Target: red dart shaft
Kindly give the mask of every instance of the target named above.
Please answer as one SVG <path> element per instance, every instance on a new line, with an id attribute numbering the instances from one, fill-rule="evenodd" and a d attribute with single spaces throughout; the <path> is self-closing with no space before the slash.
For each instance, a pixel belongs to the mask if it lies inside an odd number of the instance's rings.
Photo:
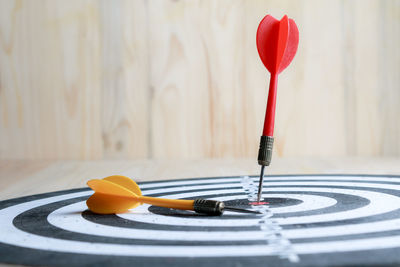
<path id="1" fill-rule="evenodd" d="M 284 70 L 291 62 L 297 50 L 298 42 L 298 30 L 294 21 L 285 16 L 279 21 L 267 14 L 263 19 L 258 26 L 256 39 L 258 52 L 263 63 L 270 73 L 271 73 L 266 111 L 264 123 L 263 133 L 260 139 L 260 144 L 258 154 L 258 162 L 261 166 L 259 185 L 257 200 L 260 201 L 262 193 L 264 170 L 265 166 L 269 166 L 271 162 L 274 139 L 274 122 L 275 116 L 278 74 Z"/>
<path id="2" fill-rule="evenodd" d="M 277 74 L 271 73 L 269 88 L 268 98 L 266 112 L 265 116 L 263 132 L 262 136 L 273 136 L 274 129 L 275 113 L 276 105 L 277 83 L 278 79 L 277 78 Z"/>

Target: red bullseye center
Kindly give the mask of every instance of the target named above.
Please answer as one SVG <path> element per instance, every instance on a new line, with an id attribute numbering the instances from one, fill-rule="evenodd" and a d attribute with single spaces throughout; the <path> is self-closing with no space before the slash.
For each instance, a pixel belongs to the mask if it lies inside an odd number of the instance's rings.
<path id="1" fill-rule="evenodd" d="M 250 205 L 255 205 L 253 206 L 258 205 L 267 205 L 270 203 L 268 202 L 249 202 Z"/>

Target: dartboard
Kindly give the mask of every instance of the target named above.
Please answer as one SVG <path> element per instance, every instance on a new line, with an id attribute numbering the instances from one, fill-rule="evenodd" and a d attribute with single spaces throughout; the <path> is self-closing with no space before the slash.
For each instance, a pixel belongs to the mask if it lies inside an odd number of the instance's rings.
<path id="1" fill-rule="evenodd" d="M 221 216 L 211 216 L 152 206 L 145 204 L 126 213 L 113 215 L 95 215 L 88 210 L 85 201 L 94 192 L 87 188 L 75 189 L 13 199 L 0 202 L 0 262 L 20 264 L 54 266 L 102 264 L 111 265 L 154 266 L 303 266 L 332 266 L 377 264 L 382 265 L 400 265 L 400 176 L 348 175 L 280 175 L 267 177 L 264 182 L 263 205 L 255 205 L 258 178 L 249 176 L 188 179 L 138 183 L 144 195 L 163 198 L 186 199 L 204 198 L 224 201 L 226 205 L 259 211 L 261 214 L 250 214 L 226 212 Z"/>

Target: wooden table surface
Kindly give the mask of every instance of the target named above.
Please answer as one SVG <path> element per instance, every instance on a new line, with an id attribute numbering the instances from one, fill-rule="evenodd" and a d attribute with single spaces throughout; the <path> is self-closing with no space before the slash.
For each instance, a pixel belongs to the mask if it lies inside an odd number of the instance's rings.
<path id="1" fill-rule="evenodd" d="M 207 159 L 205 160 L 168 160 L 96 161 L 56 161 L 48 160 L 44 161 L 6 160 L 0 161 L 0 200 L 28 195 L 75 188 L 84 187 L 87 180 L 94 178 L 101 178 L 115 174 L 127 175 L 137 181 L 143 181 L 216 176 L 245 175 L 259 175 L 259 167 L 254 159 Z M 266 173 L 271 174 L 308 174 L 331 173 L 374 174 L 400 174 L 400 158 L 299 158 L 275 158 Z"/>

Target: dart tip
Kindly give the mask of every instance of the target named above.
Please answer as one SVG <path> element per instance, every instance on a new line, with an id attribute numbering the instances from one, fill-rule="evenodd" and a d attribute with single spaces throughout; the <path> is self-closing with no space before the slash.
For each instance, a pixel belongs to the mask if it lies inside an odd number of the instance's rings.
<path id="1" fill-rule="evenodd" d="M 264 170 L 265 166 L 263 165 L 262 164 L 261 169 L 259 181 L 259 184 L 257 198 L 257 202 L 260 202 L 262 194 L 263 183 L 264 175 Z"/>

